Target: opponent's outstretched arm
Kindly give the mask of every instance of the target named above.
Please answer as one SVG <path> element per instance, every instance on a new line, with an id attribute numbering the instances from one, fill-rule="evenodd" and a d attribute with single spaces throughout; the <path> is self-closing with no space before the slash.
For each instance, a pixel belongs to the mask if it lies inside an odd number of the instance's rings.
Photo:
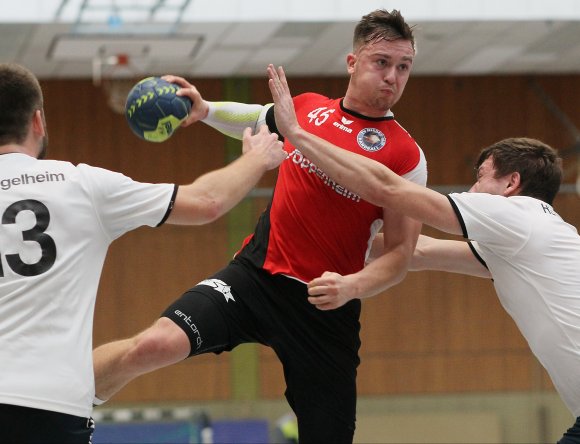
<path id="1" fill-rule="evenodd" d="M 276 134 L 270 134 L 266 127 L 262 127 L 256 135 L 252 135 L 251 129 L 247 128 L 244 133 L 243 140 L 243 154 L 225 167 L 212 171 L 201 176 L 189 185 L 183 185 L 179 187 L 173 208 L 167 220 L 168 223 L 194 225 L 209 223 L 225 214 L 247 195 L 256 184 L 266 171 L 277 167 L 287 156 Z"/>
<path id="2" fill-rule="evenodd" d="M 269 85 L 274 101 L 275 120 L 278 130 L 333 179 L 358 194 L 364 199 L 375 205 L 397 211 L 443 231 L 454 234 L 463 234 L 459 222 L 447 197 L 437 192 L 413 183 L 399 176 L 383 165 L 373 160 L 342 149 L 306 131 L 298 124 L 291 95 L 283 69 L 268 65 Z"/>
<path id="3" fill-rule="evenodd" d="M 439 239 L 424 235 L 420 235 L 409 267 L 409 271 L 442 271 L 467 275 L 485 278 L 491 278 L 490 272 L 479 260 L 474 254 L 468 242 L 462 241 L 443 239 Z M 367 263 L 371 263 L 383 254 L 383 234 L 379 233 L 374 240 Z"/>

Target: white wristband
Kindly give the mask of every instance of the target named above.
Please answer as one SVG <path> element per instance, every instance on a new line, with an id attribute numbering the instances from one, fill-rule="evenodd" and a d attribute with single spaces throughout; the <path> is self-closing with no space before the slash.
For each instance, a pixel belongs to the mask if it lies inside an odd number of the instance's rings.
<path id="1" fill-rule="evenodd" d="M 254 133 L 259 126 L 265 123 L 266 110 L 273 104 L 270 104 L 265 106 L 257 104 L 246 104 L 235 102 L 207 102 L 209 106 L 208 115 L 202 121 L 213 128 L 228 136 L 241 140 L 245 128 L 250 127 Z"/>

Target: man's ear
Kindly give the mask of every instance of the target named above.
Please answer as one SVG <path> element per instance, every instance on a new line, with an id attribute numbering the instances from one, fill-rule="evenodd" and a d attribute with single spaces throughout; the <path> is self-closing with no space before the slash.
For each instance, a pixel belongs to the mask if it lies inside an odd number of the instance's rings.
<path id="1" fill-rule="evenodd" d="M 36 110 L 33 116 L 32 121 L 32 130 L 36 136 L 41 138 L 45 136 L 45 128 L 42 110 Z"/>
<path id="2" fill-rule="evenodd" d="M 350 74 L 352 74 L 354 70 L 354 66 L 356 62 L 356 55 L 353 53 L 349 53 L 346 58 L 347 66 L 347 72 Z"/>
<path id="3" fill-rule="evenodd" d="M 519 194 L 521 182 L 521 177 L 519 172 L 514 172 L 509 175 L 508 179 L 509 179 L 506 185 L 506 188 L 504 192 L 504 196 L 510 196 L 514 195 Z"/>

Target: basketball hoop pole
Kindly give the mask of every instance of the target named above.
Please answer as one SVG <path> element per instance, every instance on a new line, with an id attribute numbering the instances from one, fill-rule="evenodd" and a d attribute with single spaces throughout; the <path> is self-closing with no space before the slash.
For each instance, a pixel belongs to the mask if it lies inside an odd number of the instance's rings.
<path id="1" fill-rule="evenodd" d="M 93 57 L 92 62 L 92 74 L 93 84 L 96 88 L 97 87 L 101 85 L 102 73 L 102 61 L 100 57 Z"/>

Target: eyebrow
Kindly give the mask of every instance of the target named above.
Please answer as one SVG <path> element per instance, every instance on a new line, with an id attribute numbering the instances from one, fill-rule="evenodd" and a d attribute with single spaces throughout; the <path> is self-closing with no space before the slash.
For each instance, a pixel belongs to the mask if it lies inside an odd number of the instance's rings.
<path id="1" fill-rule="evenodd" d="M 390 54 L 382 52 L 379 52 L 375 53 L 370 53 L 371 56 L 376 56 L 391 60 L 394 58 Z M 413 56 L 404 56 L 400 59 L 403 61 L 410 62 L 412 63 L 414 59 Z"/>

